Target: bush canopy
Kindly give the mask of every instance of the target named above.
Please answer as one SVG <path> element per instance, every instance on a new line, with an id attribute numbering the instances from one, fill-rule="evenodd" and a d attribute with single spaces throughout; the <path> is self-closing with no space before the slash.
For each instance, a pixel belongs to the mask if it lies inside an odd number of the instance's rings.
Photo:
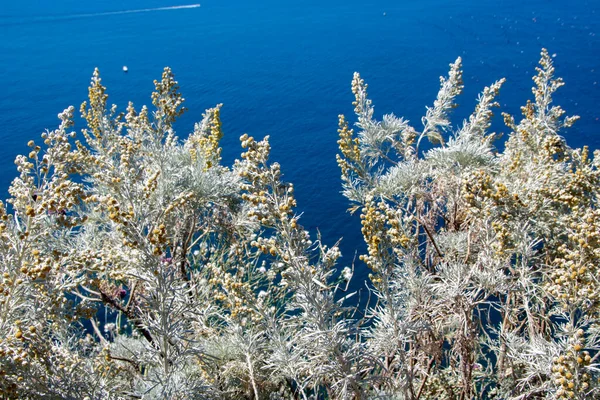
<path id="1" fill-rule="evenodd" d="M 166 68 L 152 95 L 153 108 L 128 106 L 124 114 L 107 105 L 107 94 L 96 69 L 80 113 L 87 126 L 75 134 L 73 106 L 59 114 L 60 127 L 42 134 L 42 143 L 29 141 L 30 153 L 15 160 L 19 175 L 9 189 L 10 197 L 0 208 L 0 397 L 27 399 L 499 399 L 600 399 L 598 360 L 600 340 L 600 269 L 599 152 L 570 148 L 559 133 L 577 120 L 552 103 L 552 95 L 564 83 L 555 77 L 551 57 L 543 49 L 533 88 L 534 99 L 524 104 L 520 121 L 503 113 L 509 132 L 503 152 L 494 147 L 498 135 L 489 131 L 502 79 L 483 89 L 472 115 L 456 127 L 448 117 L 463 87 L 460 57 L 451 65 L 448 76 L 440 78 L 440 90 L 432 106 L 428 107 L 419 129 L 390 113 L 377 120 L 363 80 L 357 73 L 351 82 L 356 116 L 351 123 L 340 115 L 338 165 L 351 212 L 359 213 L 367 250 L 355 267 L 370 269 L 367 292 L 359 296 L 349 290 L 355 269 L 338 267 L 339 248 L 311 235 L 299 223 L 293 184 L 282 181 L 280 165 L 269 160 L 269 138 L 241 137 L 242 156 L 230 166 L 221 165 L 221 104 L 207 110 L 185 141 L 174 135 L 173 122 L 184 112 L 182 96 L 170 68 Z"/>

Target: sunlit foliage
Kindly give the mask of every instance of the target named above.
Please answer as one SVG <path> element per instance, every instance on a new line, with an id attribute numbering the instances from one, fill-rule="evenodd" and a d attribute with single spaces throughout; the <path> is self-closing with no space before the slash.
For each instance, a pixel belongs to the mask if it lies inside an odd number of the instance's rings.
<path id="1" fill-rule="evenodd" d="M 367 250 L 355 267 L 370 268 L 368 300 L 348 292 L 354 269 L 338 267 L 338 245 L 328 246 L 300 225 L 293 185 L 283 181 L 279 164 L 269 161 L 270 140 L 241 135 L 241 157 L 230 166 L 221 165 L 221 104 L 208 110 L 185 141 L 175 135 L 173 124 L 184 111 L 184 101 L 170 68 L 166 68 L 152 95 L 153 109 L 129 104 L 124 114 L 111 105 L 97 69 L 92 76 L 88 99 L 79 110 L 87 128 L 75 133 L 75 108 L 59 113 L 60 127 L 42 134 L 42 143 L 29 141 L 30 153 L 15 160 L 19 175 L 10 186 L 10 197 L 0 208 L 0 397 L 30 399 L 440 399 L 580 399 L 600 397 L 597 363 L 600 334 L 599 317 L 600 213 L 597 209 L 600 155 L 568 147 L 559 133 L 577 120 L 552 103 L 552 94 L 562 85 L 544 49 L 533 88 L 534 100 L 524 105 L 522 121 L 503 115 L 510 132 L 502 153 L 495 148 L 497 135 L 489 131 L 502 79 L 483 89 L 474 113 L 455 129 L 449 117 L 463 88 L 461 59 L 452 64 L 433 105 L 427 108 L 420 130 L 390 113 L 377 121 L 365 82 L 357 73 L 352 82 L 356 123 L 340 116 L 338 162 L 351 211 L 360 213 Z"/>

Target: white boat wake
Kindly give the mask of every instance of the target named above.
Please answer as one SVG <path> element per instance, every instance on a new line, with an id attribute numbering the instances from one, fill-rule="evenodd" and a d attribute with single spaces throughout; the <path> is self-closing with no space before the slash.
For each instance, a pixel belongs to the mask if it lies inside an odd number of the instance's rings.
<path id="1" fill-rule="evenodd" d="M 161 7 L 141 9 L 102 12 L 78 14 L 69 14 L 50 16 L 41 16 L 24 19 L 6 20 L 2 21 L 0 16 L 0 26 L 5 26 L 27 24 L 45 22 L 50 22 L 64 20 L 84 18 L 100 17 L 116 15 L 151 12 L 190 9 L 194 9 L 202 6 L 199 4 L 190 4 L 188 5 L 182 5 Z"/>
<path id="2" fill-rule="evenodd" d="M 198 4 L 192 4 L 190 5 L 184 5 L 163 7 L 151 8 L 144 9 L 124 10 L 120 11 L 104 12 L 85 14 L 77 14 L 66 16 L 64 17 L 71 18 L 78 18 L 93 17 L 115 15 L 137 13 L 173 10 L 198 8 L 202 5 Z"/>

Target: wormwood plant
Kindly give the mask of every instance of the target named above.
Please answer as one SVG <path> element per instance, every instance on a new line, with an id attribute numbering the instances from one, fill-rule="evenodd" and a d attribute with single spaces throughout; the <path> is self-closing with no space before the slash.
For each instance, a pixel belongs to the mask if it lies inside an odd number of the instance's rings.
<path id="1" fill-rule="evenodd" d="M 488 132 L 495 98 L 504 80 L 485 88 L 470 119 L 452 129 L 448 115 L 462 89 L 460 58 L 453 65 L 419 131 L 391 114 L 377 121 L 363 81 L 357 73 L 352 83 L 357 117 L 355 134 L 344 117 L 340 116 L 340 163 L 345 194 L 361 217 L 368 252 L 360 258 L 370 269 L 370 302 L 360 309 L 347 291 L 353 269 L 335 267 L 340 251 L 311 238 L 299 223 L 293 185 L 283 182 L 279 165 L 269 161 L 270 142 L 242 135 L 242 157 L 230 167 L 221 165 L 219 141 L 222 136 L 219 105 L 207 111 L 186 140 L 178 139 L 172 123 L 184 112 L 182 97 L 170 69 L 166 68 L 152 95 L 153 109 L 128 107 L 125 114 L 107 106 L 107 97 L 97 70 L 93 74 L 88 101 L 79 110 L 87 125 L 76 138 L 73 106 L 59 114 L 60 127 L 42 135 L 43 147 L 30 140 L 31 153 L 15 160 L 19 174 L 10 187 L 10 199 L 0 205 L 0 396 L 4 398 L 117 399 L 515 399 L 600 398 L 598 387 L 600 219 L 598 208 L 598 153 L 592 162 L 586 149 L 570 149 L 558 133 L 576 120 L 551 103 L 551 96 L 563 82 L 555 78 L 550 56 L 543 50 L 534 89 L 535 101 L 526 103 L 520 123 L 507 115 L 503 118 L 511 131 L 503 153 L 492 147 L 496 135 Z M 419 147 L 425 139 L 431 143 L 426 151 Z"/>
<path id="2" fill-rule="evenodd" d="M 57 130 L 42 134 L 44 148 L 30 140 L 31 153 L 15 160 L 20 176 L 11 184 L 8 204 L 1 207 L 0 237 L 2 278 L 0 312 L 0 396 L 7 398 L 123 399 L 213 398 L 217 399 L 306 397 L 324 391 L 339 397 L 358 384 L 354 368 L 360 363 L 356 350 L 361 344 L 352 340 L 350 325 L 336 297 L 336 284 L 331 277 L 340 251 L 310 240 L 295 216 L 294 186 L 281 181 L 280 165 L 268 162 L 270 149 L 268 138 L 258 141 L 244 134 L 240 140 L 245 151 L 231 168 L 220 165 L 220 105 L 207 111 L 186 140 L 178 140 L 171 125 L 184 110 L 176 81 L 167 67 L 152 96 L 153 112 L 143 106 L 138 112 L 130 103 L 125 114 L 118 114 L 114 105 L 107 110 L 107 97 L 97 70 L 92 77 L 88 101 L 79 109 L 88 126 L 81 131 L 82 143 L 71 130 L 75 111 L 72 106 L 59 115 L 61 123 Z"/>
<path id="3" fill-rule="evenodd" d="M 564 83 L 555 77 L 551 59 L 544 49 L 535 78 L 534 99 L 522 107 L 523 118 L 518 124 L 513 117 L 504 113 L 504 121 L 511 131 L 503 153 L 492 147 L 496 134 L 488 132 L 496 97 L 505 80 L 497 81 L 481 92 L 474 113 L 457 128 L 452 128 L 448 115 L 463 87 L 460 58 L 450 66 L 448 78 L 442 78 L 438 97 L 422 119 L 423 129 L 419 131 L 393 115 L 385 115 L 382 121 L 376 121 L 365 83 L 356 73 L 352 83 L 358 132 L 356 136 L 342 115 L 339 121 L 340 164 L 345 196 L 353 203 L 353 210 L 361 210 L 362 230 L 369 251 L 361 259 L 372 269 L 371 280 L 379 302 L 370 311 L 371 326 L 362 331 L 365 351 L 377 360 L 369 372 L 373 379 L 369 386 L 372 393 L 384 397 L 415 399 L 457 399 L 480 398 L 511 399 L 569 399 L 600 398 L 598 389 L 599 299 L 600 213 L 598 207 L 600 153 L 591 161 L 588 149 L 570 149 L 558 132 L 572 125 L 577 117 L 564 117 L 564 110 L 552 104 L 552 94 Z M 418 147 L 428 138 L 433 147 L 425 152 Z"/>

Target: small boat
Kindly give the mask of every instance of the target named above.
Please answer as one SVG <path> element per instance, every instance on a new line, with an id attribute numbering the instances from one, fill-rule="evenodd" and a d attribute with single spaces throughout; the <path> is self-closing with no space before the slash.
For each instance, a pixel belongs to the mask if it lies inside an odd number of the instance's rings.
<path id="1" fill-rule="evenodd" d="M 122 68 L 123 72 L 127 73 L 128 71 L 128 67 L 127 66 L 123 66 Z"/>

